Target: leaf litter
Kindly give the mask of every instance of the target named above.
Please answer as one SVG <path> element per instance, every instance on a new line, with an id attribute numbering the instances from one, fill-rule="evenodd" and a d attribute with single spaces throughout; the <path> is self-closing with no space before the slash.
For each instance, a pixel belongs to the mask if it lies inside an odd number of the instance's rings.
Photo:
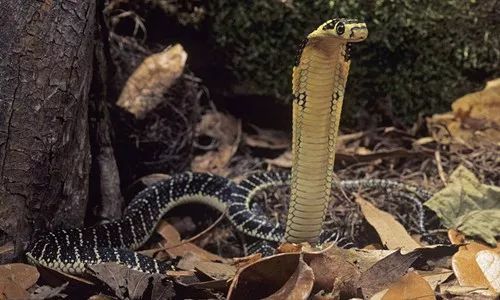
<path id="1" fill-rule="evenodd" d="M 450 176 L 447 187 L 436 193 L 425 205 L 431 209 L 437 214 L 444 226 L 456 229 L 469 236 L 481 238 L 491 245 L 496 245 L 496 236 L 500 236 L 500 187 L 491 185 L 481 184 L 473 173 L 463 166 L 459 166 Z"/>

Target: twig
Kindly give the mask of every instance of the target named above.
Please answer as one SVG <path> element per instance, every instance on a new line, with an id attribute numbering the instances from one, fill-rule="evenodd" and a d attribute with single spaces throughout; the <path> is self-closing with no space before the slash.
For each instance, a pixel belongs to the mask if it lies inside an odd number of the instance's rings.
<path id="1" fill-rule="evenodd" d="M 447 184 L 447 178 L 443 168 L 441 159 L 441 155 L 439 150 L 437 150 L 434 152 L 439 176 L 445 187 Z"/>

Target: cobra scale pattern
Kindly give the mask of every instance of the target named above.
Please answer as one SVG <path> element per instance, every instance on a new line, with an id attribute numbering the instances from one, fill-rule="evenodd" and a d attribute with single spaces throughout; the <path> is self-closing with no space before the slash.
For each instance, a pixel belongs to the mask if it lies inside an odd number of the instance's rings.
<path id="1" fill-rule="evenodd" d="M 294 100 L 293 104 L 292 165 L 291 192 L 285 239 L 290 242 L 317 242 L 329 202 L 333 177 L 333 171 L 336 143 L 346 83 L 350 66 L 350 43 L 363 41 L 367 36 L 368 32 L 365 24 L 353 19 L 337 18 L 328 21 L 321 25 L 307 36 L 306 43 L 301 44 L 298 51 L 300 55 L 297 59 L 293 69 L 292 80 Z"/>
<path id="2" fill-rule="evenodd" d="M 89 266 L 105 262 L 116 262 L 133 269 L 151 273 L 162 273 L 173 268 L 171 261 L 161 262 L 133 251 L 143 245 L 151 235 L 162 216 L 175 206 L 191 202 L 203 203 L 222 211 L 227 211 L 228 218 L 239 231 L 263 241 L 279 242 L 283 240 L 285 230 L 282 225 L 271 222 L 265 217 L 255 214 L 250 208 L 251 203 L 257 192 L 273 186 L 289 185 L 291 177 L 290 171 L 255 173 L 244 180 L 237 185 L 222 177 L 199 173 L 186 173 L 175 176 L 168 180 L 154 184 L 142 191 L 131 201 L 122 219 L 93 227 L 78 229 L 62 229 L 47 233 L 35 240 L 26 253 L 29 262 L 65 272 L 76 274 L 84 273 Z M 368 179 L 340 181 L 340 186 L 350 190 L 365 188 L 383 189 L 400 195 L 421 206 L 421 199 L 430 199 L 431 193 L 416 187 L 389 180 Z M 259 251 L 270 255 L 271 244 L 261 242 L 248 248 L 252 251 Z M 321 242 L 337 241 L 338 237 L 334 233 L 322 232 Z"/>

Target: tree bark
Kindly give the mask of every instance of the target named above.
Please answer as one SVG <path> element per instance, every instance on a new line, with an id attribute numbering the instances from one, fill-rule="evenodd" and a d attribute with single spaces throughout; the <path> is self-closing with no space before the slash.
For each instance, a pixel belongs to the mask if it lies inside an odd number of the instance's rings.
<path id="1" fill-rule="evenodd" d="M 0 263 L 10 260 L 21 253 L 35 229 L 45 229 L 56 226 L 77 226 L 82 224 L 87 201 L 89 164 L 90 160 L 88 129 L 88 96 L 92 75 L 92 61 L 95 15 L 95 0 L 47 0 L 43 1 L 25 0 L 0 0 L 0 205 L 0 247 L 8 242 L 13 242 L 15 251 L 0 254 Z"/>

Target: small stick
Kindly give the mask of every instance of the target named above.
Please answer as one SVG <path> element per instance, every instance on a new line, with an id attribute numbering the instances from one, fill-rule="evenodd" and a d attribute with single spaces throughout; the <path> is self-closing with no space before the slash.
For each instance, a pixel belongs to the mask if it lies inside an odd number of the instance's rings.
<path id="1" fill-rule="evenodd" d="M 434 152 L 439 176 L 441 180 L 446 187 L 447 184 L 447 178 L 442 165 L 441 156 L 439 150 L 437 150 Z"/>

